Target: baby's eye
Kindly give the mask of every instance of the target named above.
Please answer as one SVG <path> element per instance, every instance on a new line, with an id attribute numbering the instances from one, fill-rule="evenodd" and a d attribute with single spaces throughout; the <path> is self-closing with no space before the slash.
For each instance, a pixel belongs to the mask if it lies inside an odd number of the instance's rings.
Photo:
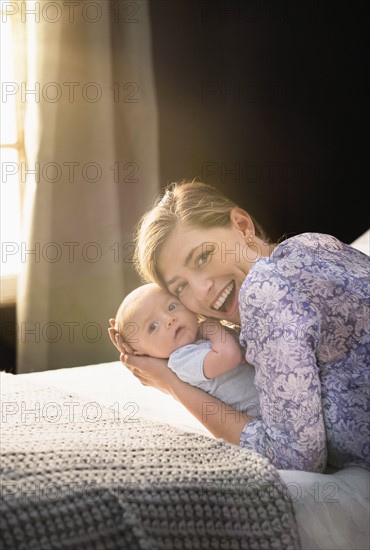
<path id="1" fill-rule="evenodd" d="M 177 303 L 171 303 L 168 308 L 168 309 L 170 312 L 176 309 L 177 305 Z"/>
<path id="2" fill-rule="evenodd" d="M 149 327 L 149 331 L 150 333 L 154 331 L 158 326 L 159 323 L 158 322 L 154 322 L 150 324 Z"/>

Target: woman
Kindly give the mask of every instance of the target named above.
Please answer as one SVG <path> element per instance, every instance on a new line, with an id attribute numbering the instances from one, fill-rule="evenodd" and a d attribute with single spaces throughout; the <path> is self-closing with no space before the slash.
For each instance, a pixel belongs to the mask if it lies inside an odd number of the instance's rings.
<path id="1" fill-rule="evenodd" d="M 277 468 L 324 472 L 327 463 L 337 467 L 357 465 L 369 468 L 370 446 L 369 418 L 370 404 L 369 388 L 370 374 L 370 258 L 328 235 L 308 233 L 291 238 L 277 245 L 269 244 L 258 226 L 249 214 L 206 184 L 192 182 L 174 185 L 143 218 L 138 227 L 137 238 L 136 266 L 145 280 L 156 282 L 178 297 L 185 306 L 199 314 L 236 323 L 241 327 L 240 342 L 246 349 L 246 360 L 254 366 L 256 371 L 255 383 L 259 393 L 261 415 L 255 419 L 248 418 L 226 409 L 219 401 L 179 380 L 166 366 L 166 361 L 130 356 L 128 344 L 121 341 L 113 328 L 109 329 L 111 338 L 122 354 L 121 359 L 145 385 L 151 385 L 174 396 L 216 436 L 253 450 L 269 458 Z"/>

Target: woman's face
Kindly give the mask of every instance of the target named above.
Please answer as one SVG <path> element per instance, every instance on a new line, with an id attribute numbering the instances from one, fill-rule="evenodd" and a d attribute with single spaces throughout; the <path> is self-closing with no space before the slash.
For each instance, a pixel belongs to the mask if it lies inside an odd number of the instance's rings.
<path id="1" fill-rule="evenodd" d="M 229 228 L 217 227 L 205 229 L 183 224 L 179 224 L 167 239 L 159 255 L 158 262 L 159 271 L 169 291 L 180 299 L 187 308 L 202 315 L 231 321 L 236 323 L 240 321 L 238 305 L 239 290 L 249 270 L 256 258 L 246 244 L 248 232 L 253 231 L 253 225 L 249 217 L 244 219 L 242 224 L 233 221 Z"/>

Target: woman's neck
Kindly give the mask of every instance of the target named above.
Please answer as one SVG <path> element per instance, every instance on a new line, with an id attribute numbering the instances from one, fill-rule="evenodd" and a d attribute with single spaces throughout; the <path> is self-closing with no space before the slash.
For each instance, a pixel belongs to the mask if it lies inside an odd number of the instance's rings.
<path id="1" fill-rule="evenodd" d="M 267 243 L 262 239 L 256 236 L 255 235 L 252 242 L 247 244 L 250 251 L 248 257 L 252 262 L 252 264 L 261 257 L 269 257 L 278 244 L 274 243 Z"/>

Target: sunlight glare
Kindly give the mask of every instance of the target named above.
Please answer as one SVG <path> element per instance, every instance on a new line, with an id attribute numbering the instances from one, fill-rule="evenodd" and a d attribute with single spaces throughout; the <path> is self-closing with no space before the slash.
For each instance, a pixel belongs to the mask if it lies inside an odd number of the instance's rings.
<path id="1" fill-rule="evenodd" d="M 0 206 L 1 220 L 0 224 L 1 246 L 1 277 L 17 274 L 20 268 L 20 260 L 21 256 L 20 249 L 20 196 L 19 173 L 4 175 L 1 182 L 0 199 Z M 9 163 L 8 166 L 14 165 L 18 166 L 18 152 L 14 149 L 4 147 L 1 151 L 1 159 L 2 163 Z"/>
<path id="2" fill-rule="evenodd" d="M 5 21 L 1 20 L 1 36 L 0 77 L 2 85 L 1 88 L 0 106 L 1 114 L 1 129 L 0 136 L 2 144 L 15 144 L 17 140 L 16 105 L 16 88 L 17 84 L 14 77 L 14 51 L 12 39 L 12 31 L 10 18 Z M 3 90 L 6 94 L 6 98 L 3 97 Z"/>

